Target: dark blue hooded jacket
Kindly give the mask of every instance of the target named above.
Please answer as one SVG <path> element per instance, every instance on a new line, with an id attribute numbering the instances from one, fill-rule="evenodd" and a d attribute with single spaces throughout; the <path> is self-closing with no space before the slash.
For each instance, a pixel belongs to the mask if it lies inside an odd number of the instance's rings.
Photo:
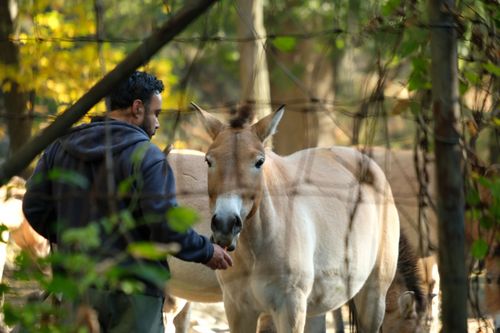
<path id="1" fill-rule="evenodd" d="M 127 246 L 132 242 L 178 243 L 180 250 L 174 255 L 182 260 L 205 263 L 213 256 L 213 246 L 207 238 L 190 229 L 185 234 L 172 231 L 166 219 L 167 210 L 176 205 L 175 190 L 175 182 L 172 171 L 160 149 L 151 143 L 147 134 L 141 128 L 121 121 L 100 119 L 74 128 L 71 132 L 48 147 L 39 161 L 33 175 L 28 182 L 23 204 L 23 210 L 26 217 L 35 230 L 58 246 L 63 251 L 78 251 L 78 245 L 73 244 L 66 249 L 61 239 L 64 232 L 70 228 L 86 227 L 91 223 L 96 223 L 100 236 L 100 246 L 89 251 L 98 259 L 121 258 L 119 265 L 125 267 L 137 267 L 137 262 L 145 262 L 126 254 Z M 146 279 L 138 278 L 146 283 L 146 294 L 162 295 L 161 286 L 152 284 Z M 167 261 L 164 259 L 156 262 L 146 261 L 163 270 L 168 270 Z M 117 215 L 122 217 L 114 222 L 108 216 Z M 106 164 L 106 150 L 111 156 Z"/>

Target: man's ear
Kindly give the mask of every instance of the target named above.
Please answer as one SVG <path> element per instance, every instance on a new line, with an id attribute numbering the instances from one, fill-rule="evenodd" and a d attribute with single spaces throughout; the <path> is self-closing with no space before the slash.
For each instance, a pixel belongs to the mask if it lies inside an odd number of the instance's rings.
<path id="1" fill-rule="evenodd" d="M 143 103 L 140 99 L 137 99 L 133 101 L 131 108 L 131 115 L 133 119 L 138 119 L 144 116 L 145 112 L 145 107 Z"/>
<path id="2" fill-rule="evenodd" d="M 212 115 L 204 110 L 192 101 L 191 104 L 197 112 L 197 113 L 207 132 L 213 140 L 215 139 L 220 132 L 224 127 L 224 125 L 222 122 Z"/>

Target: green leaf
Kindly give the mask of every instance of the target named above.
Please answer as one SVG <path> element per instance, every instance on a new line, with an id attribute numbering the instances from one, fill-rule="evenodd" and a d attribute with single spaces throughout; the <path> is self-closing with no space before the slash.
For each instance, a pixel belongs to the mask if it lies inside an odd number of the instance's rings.
<path id="1" fill-rule="evenodd" d="M 136 258 L 139 258 L 153 260 L 166 260 L 167 255 L 171 252 L 169 246 L 164 244 L 160 244 L 149 242 L 135 242 L 128 245 L 127 250 L 130 254 Z"/>
<path id="2" fill-rule="evenodd" d="M 488 216 L 482 216 L 479 220 L 481 228 L 487 229 L 488 230 L 492 228 L 494 224 L 494 220 Z"/>
<path id="3" fill-rule="evenodd" d="M 138 293 L 143 292 L 144 288 L 144 285 L 137 281 L 125 280 L 120 282 L 120 288 L 123 292 L 127 294 Z"/>
<path id="4" fill-rule="evenodd" d="M 416 90 L 427 89 L 431 88 L 431 84 L 428 77 L 427 72 L 428 66 L 429 68 L 429 63 L 423 58 L 417 57 L 412 59 L 412 71 L 409 78 L 408 83 L 408 89 L 411 91 Z"/>
<path id="5" fill-rule="evenodd" d="M 428 82 L 423 74 L 419 72 L 413 71 L 410 75 L 408 82 L 408 89 L 411 91 L 424 89 L 428 87 L 429 82 Z"/>
<path id="6" fill-rule="evenodd" d="M 138 168 L 142 162 L 146 153 L 150 147 L 151 146 L 149 142 L 145 142 L 142 144 L 138 145 L 138 146 L 134 151 L 131 156 L 131 160 L 133 165 L 134 165 L 134 168 Z"/>
<path id="7" fill-rule="evenodd" d="M 476 84 L 480 83 L 480 76 L 476 73 L 472 71 L 466 71 L 464 74 L 465 78 L 471 83 L 475 85 Z"/>
<path id="8" fill-rule="evenodd" d="M 489 210 L 491 215 L 492 215 L 494 220 L 500 225 L 500 204 L 496 203 L 496 204 L 491 205 Z"/>
<path id="9" fill-rule="evenodd" d="M 388 16 L 391 15 L 400 4 L 401 0 L 389 0 L 382 5 L 381 11 L 384 16 Z"/>
<path id="10" fill-rule="evenodd" d="M 0 283 L 0 294 L 2 294 L 2 295 L 9 291 L 11 288 L 8 284 L 4 283 Z"/>
<path id="11" fill-rule="evenodd" d="M 46 287 L 46 291 L 54 293 L 62 293 L 66 297 L 70 299 L 75 299 L 78 295 L 79 291 L 78 290 L 78 286 L 77 282 L 72 279 L 68 277 L 64 277 L 60 275 L 55 275 L 48 285 Z"/>
<path id="12" fill-rule="evenodd" d="M 129 194 L 130 193 L 135 180 L 134 177 L 128 177 L 119 183 L 118 188 L 118 194 L 121 196 L 125 196 Z"/>
<path id="13" fill-rule="evenodd" d="M 13 306 L 9 303 L 6 303 L 3 308 L 3 312 L 5 324 L 10 325 L 8 326 L 13 326 L 21 321 L 21 318 L 23 314 L 23 311 L 19 311 L 22 310 L 18 308 Z"/>
<path id="14" fill-rule="evenodd" d="M 468 90 L 469 89 L 469 85 L 468 85 L 467 81 L 463 80 L 459 80 L 459 93 L 461 96 L 465 94 Z"/>
<path id="15" fill-rule="evenodd" d="M 488 246 L 487 242 L 483 239 L 478 239 L 473 242 L 471 252 L 472 250 L 472 255 L 477 259 L 483 259 L 486 255 L 488 251 Z"/>
<path id="16" fill-rule="evenodd" d="M 64 169 L 58 168 L 54 168 L 49 171 L 47 175 L 48 179 L 51 180 L 56 181 L 70 185 L 78 186 L 82 189 L 87 189 L 89 186 L 89 182 L 87 178 L 81 174 L 75 171 L 71 170 Z"/>
<path id="17" fill-rule="evenodd" d="M 174 207 L 167 212 L 167 219 L 170 227 L 174 230 L 178 232 L 184 233 L 185 232 L 198 221 L 199 217 L 197 212 L 193 209 L 186 207 Z"/>
<path id="18" fill-rule="evenodd" d="M 92 223 L 87 226 L 80 228 L 72 228 L 65 231 L 62 236 L 62 240 L 65 244 L 74 246 L 78 246 L 83 249 L 88 249 L 97 248 L 100 244 L 100 234 L 99 227 L 94 223 Z"/>
<path id="19" fill-rule="evenodd" d="M 129 272 L 136 276 L 138 276 L 145 280 L 150 282 L 156 285 L 162 289 L 165 285 L 166 281 L 171 277 L 168 271 L 156 265 L 146 264 L 138 264 L 129 267 Z"/>
<path id="20" fill-rule="evenodd" d="M 284 36 L 282 37 L 278 37 L 274 38 L 272 42 L 275 47 L 281 51 L 285 52 L 289 52 L 293 50 L 295 47 L 297 43 L 297 41 L 295 37 Z"/>
<path id="21" fill-rule="evenodd" d="M 130 211 L 126 210 L 124 210 L 120 212 L 121 222 L 122 227 L 126 230 L 130 230 L 136 227 L 136 222 L 133 216 Z"/>
<path id="22" fill-rule="evenodd" d="M 490 73 L 496 76 L 500 76 L 500 67 L 498 66 L 497 66 L 491 62 L 487 62 L 489 63 L 483 64 L 484 69 L 485 69 Z"/>
<path id="23" fill-rule="evenodd" d="M 408 56 L 419 48 L 420 44 L 416 41 L 412 39 L 407 40 L 403 41 L 400 47 L 400 55 L 402 58 Z"/>
<path id="24" fill-rule="evenodd" d="M 340 38 L 336 38 L 335 41 L 336 48 L 340 50 L 345 48 L 345 43 L 344 39 Z"/>
<path id="25" fill-rule="evenodd" d="M 480 199 L 479 194 L 475 189 L 470 189 L 467 193 L 466 202 L 471 206 L 476 206 L 480 203 Z"/>

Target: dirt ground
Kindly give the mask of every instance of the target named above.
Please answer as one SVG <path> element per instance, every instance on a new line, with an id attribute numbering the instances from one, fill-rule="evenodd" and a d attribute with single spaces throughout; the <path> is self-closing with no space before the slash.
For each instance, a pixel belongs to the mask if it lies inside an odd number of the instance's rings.
<path id="1" fill-rule="evenodd" d="M 229 330 L 222 303 L 193 303 L 191 307 L 190 326 L 189 333 L 214 333 L 229 332 Z M 4 272 L 4 283 L 6 283 L 12 288 L 4 297 L 4 302 L 20 305 L 25 303 L 28 296 L 33 293 L 39 291 L 38 286 L 32 282 L 25 282 L 13 280 L 13 268 L 14 270 L 13 258 L 16 254 L 9 251 L 7 262 Z M 479 322 L 475 319 L 469 319 L 469 325 L 468 332 L 475 333 L 493 333 L 492 324 L 490 320 L 489 327 L 485 327 L 484 323 Z M 327 314 L 327 333 L 335 333 L 332 313 Z M 0 333 L 6 333 L 11 332 L 11 328 L 0 325 Z M 343 317 L 347 321 L 348 316 L 347 311 L 344 311 Z M 347 333 L 348 322 L 346 322 L 345 325 Z M 437 330 L 430 333 L 438 333 Z"/>
<path id="2" fill-rule="evenodd" d="M 190 318 L 191 327 L 189 333 L 214 333 L 229 332 L 228 324 L 226 320 L 222 303 L 211 304 L 205 303 L 193 303 L 191 307 L 191 320 Z M 468 333 L 493 333 L 492 322 L 488 322 L 489 328 L 484 326 L 485 324 L 479 322 L 475 319 L 469 319 L 468 324 Z M 327 316 L 327 333 L 335 333 L 335 331 L 332 314 L 330 312 Z M 347 319 L 348 315 L 346 311 L 344 311 L 343 318 Z M 347 333 L 348 331 L 348 323 L 344 323 Z M 438 333 L 437 329 L 435 332 L 429 332 L 432 333 Z"/>

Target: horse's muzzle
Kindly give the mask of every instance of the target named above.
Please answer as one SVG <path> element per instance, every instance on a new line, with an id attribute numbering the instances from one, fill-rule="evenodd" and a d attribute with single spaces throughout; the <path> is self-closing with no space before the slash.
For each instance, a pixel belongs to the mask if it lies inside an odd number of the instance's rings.
<path id="1" fill-rule="evenodd" d="M 234 251 L 236 247 L 234 239 L 229 246 L 216 241 L 214 238 L 213 234 L 211 237 L 210 235 L 210 241 L 215 244 L 217 244 L 222 247 L 226 250 L 230 252 Z"/>

